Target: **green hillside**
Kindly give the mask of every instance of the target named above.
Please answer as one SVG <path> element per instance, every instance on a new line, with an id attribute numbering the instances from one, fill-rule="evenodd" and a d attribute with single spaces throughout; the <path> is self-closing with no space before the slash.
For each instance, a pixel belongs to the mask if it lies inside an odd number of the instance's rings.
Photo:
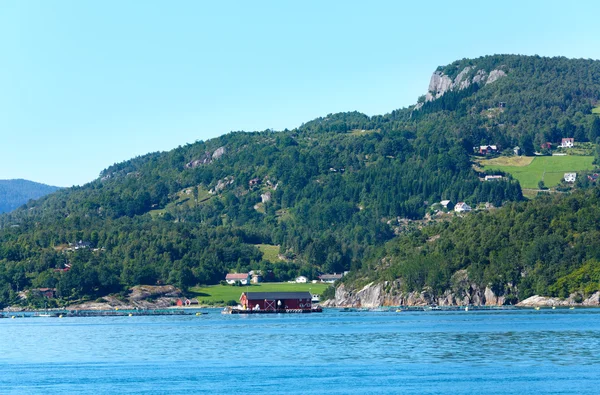
<path id="1" fill-rule="evenodd" d="M 83 186 L 61 190 L 0 217 L 0 305 L 21 303 L 17 291 L 37 287 L 55 287 L 62 302 L 95 298 L 139 284 L 174 284 L 185 291 L 194 286 L 218 284 L 229 271 L 259 270 L 272 273 L 275 280 L 283 282 L 301 274 L 313 279 L 320 273 L 372 270 L 387 242 L 398 239 L 397 221 L 421 220 L 435 202 L 445 199 L 473 204 L 489 202 L 498 207 L 524 200 L 518 178 L 492 182 L 480 182 L 481 175 L 473 167 L 473 146 L 495 144 L 505 148 L 520 145 L 526 153 L 542 141 L 558 142 L 563 137 L 575 136 L 577 142 L 594 141 L 600 136 L 600 119 L 591 113 L 600 96 L 600 62 L 591 60 L 499 55 L 461 60 L 439 68 L 436 76 L 449 80 L 456 87 L 444 92 L 427 92 L 418 105 L 371 117 L 357 112 L 329 114 L 284 131 L 233 132 L 211 140 L 181 146 L 171 151 L 152 153 L 110 166 L 101 172 L 99 178 Z M 257 246 L 278 246 L 290 260 L 275 262 L 272 249 Z M 82 240 L 85 248 L 67 248 Z"/>
<path id="2" fill-rule="evenodd" d="M 519 181 L 523 188 L 537 189 L 539 181 L 544 181 L 545 187 L 554 187 L 562 182 L 565 173 L 592 170 L 595 166 L 593 165 L 594 157 L 584 156 L 546 156 L 542 157 L 535 157 L 528 165 L 522 166 L 499 166 L 492 163 L 488 164 L 484 161 L 480 162 L 485 170 L 498 170 L 510 174 Z"/>

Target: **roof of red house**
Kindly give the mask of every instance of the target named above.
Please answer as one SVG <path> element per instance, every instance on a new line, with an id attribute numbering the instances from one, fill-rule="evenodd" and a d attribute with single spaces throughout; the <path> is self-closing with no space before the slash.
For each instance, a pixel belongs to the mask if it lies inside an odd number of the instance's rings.
<path id="1" fill-rule="evenodd" d="M 249 275 L 248 273 L 228 273 L 226 276 L 226 280 L 237 280 L 246 279 L 250 276 Z"/>
<path id="2" fill-rule="evenodd" d="M 574 138 L 562 138 L 563 143 L 565 141 L 574 141 Z"/>

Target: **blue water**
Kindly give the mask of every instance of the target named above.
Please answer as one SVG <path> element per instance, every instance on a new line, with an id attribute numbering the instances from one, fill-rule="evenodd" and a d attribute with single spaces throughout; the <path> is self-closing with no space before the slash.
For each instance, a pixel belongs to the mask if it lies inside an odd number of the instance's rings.
<path id="1" fill-rule="evenodd" d="M 94 318 L 28 318 L 0 320 L 0 393 L 94 393 L 181 393 L 370 394 L 407 393 L 533 394 L 538 393 L 600 393 L 600 309 L 577 310 L 449 312 L 353 313 L 328 310 L 322 314 L 241 316 L 223 315 L 216 309 L 202 316 L 116 317 Z"/>

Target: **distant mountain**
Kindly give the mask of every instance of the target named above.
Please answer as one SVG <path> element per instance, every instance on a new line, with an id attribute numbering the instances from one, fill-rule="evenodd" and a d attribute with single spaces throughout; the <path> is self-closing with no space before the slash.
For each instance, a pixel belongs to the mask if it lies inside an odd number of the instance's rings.
<path id="1" fill-rule="evenodd" d="M 36 199 L 51 193 L 59 189 L 59 187 L 52 186 L 21 179 L 14 179 L 12 180 L 0 180 L 0 213 L 8 212 L 13 210 L 26 203 L 31 199 Z"/>

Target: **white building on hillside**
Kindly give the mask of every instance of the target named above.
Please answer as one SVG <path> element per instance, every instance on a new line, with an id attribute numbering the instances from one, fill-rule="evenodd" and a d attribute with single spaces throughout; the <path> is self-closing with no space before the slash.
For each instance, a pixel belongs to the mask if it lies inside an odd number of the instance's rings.
<path id="1" fill-rule="evenodd" d="M 576 173 L 565 173 L 564 176 L 564 181 L 572 183 L 576 181 Z"/>
<path id="2" fill-rule="evenodd" d="M 458 202 L 454 208 L 454 211 L 459 213 L 462 212 L 468 212 L 472 211 L 472 208 L 464 202 Z"/>

